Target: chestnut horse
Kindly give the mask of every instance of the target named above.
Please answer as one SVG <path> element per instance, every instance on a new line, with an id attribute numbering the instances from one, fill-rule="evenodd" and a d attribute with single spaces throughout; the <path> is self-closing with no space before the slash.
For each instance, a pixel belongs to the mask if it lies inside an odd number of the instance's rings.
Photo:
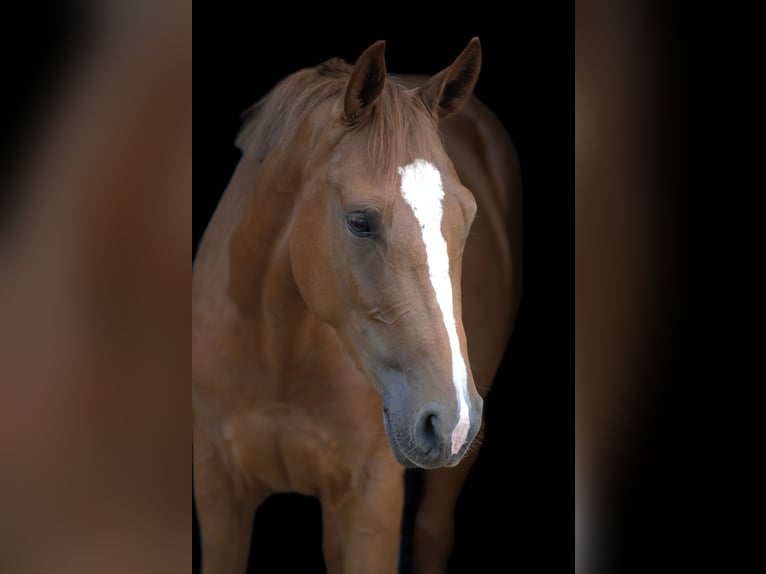
<path id="1" fill-rule="evenodd" d="M 383 41 L 371 45 L 353 66 L 337 58 L 286 77 L 253 108 L 236 142 L 243 155 L 202 239 L 193 271 L 193 386 L 195 495 L 202 539 L 203 571 L 207 574 L 229 574 L 246 570 L 254 511 L 271 493 L 294 492 L 318 497 L 322 506 L 323 550 L 328 573 L 394 573 L 398 563 L 405 466 L 426 469 L 423 498 L 415 521 L 414 564 L 416 573 L 445 572 L 453 540 L 453 513 L 459 492 L 479 449 L 473 443 L 482 425 L 482 405 L 508 343 L 520 296 L 521 230 L 521 189 L 518 162 L 512 143 L 496 117 L 472 95 L 481 64 L 481 45 L 475 37 L 451 66 L 429 79 L 387 76 Z"/>

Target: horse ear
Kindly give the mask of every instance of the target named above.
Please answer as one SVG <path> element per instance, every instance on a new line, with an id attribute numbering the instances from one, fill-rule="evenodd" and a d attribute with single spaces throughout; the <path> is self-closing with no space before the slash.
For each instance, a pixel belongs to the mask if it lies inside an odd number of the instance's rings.
<path id="1" fill-rule="evenodd" d="M 439 118 L 444 118 L 457 112 L 471 96 L 480 72 L 482 55 L 480 42 L 478 38 L 474 36 L 452 65 L 434 76 L 417 89 L 429 109 Z"/>
<path id="2" fill-rule="evenodd" d="M 379 97 L 385 85 L 386 77 L 386 69 L 384 56 L 385 48 L 385 41 L 381 40 L 373 44 L 363 52 L 357 61 L 347 83 L 344 101 L 344 116 L 347 121 L 353 121 L 359 118 Z"/>

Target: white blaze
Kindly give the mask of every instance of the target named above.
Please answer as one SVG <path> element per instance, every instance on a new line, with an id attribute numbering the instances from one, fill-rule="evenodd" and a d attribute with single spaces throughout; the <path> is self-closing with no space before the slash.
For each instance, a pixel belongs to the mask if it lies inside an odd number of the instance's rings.
<path id="1" fill-rule="evenodd" d="M 412 210 L 420 226 L 426 250 L 426 255 L 430 278 L 448 336 L 451 353 L 453 382 L 456 394 L 458 407 L 458 420 L 452 434 L 451 451 L 453 455 L 457 453 L 466 441 L 470 424 L 469 410 L 467 398 L 467 368 L 460 348 L 453 306 L 453 294 L 449 271 L 449 260 L 446 242 L 442 234 L 441 227 L 443 210 L 442 205 L 444 194 L 440 173 L 436 167 L 424 160 L 420 159 L 398 169 L 401 179 L 401 192 L 405 200 Z"/>

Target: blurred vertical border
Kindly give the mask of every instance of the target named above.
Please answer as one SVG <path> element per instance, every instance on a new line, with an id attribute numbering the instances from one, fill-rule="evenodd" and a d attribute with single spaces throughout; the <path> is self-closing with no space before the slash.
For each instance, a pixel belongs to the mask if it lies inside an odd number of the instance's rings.
<path id="1" fill-rule="evenodd" d="M 3 68 L 0 247 L 0 572 L 178 572 L 190 570 L 188 507 L 191 465 L 189 384 L 189 279 L 188 240 L 191 228 L 191 2 L 172 1 L 63 2 L 44 6 L 13 2 L 3 8 L 2 60 Z"/>
<path id="2" fill-rule="evenodd" d="M 690 196 L 687 131 L 692 110 L 686 97 L 691 13 L 683 4 L 601 0 L 577 0 L 575 24 L 575 269 L 575 432 L 575 535 L 576 569 L 580 572 L 688 571 L 692 556 L 700 552 L 687 527 L 698 491 L 689 470 L 699 438 L 687 415 L 696 403 L 701 370 L 695 316 L 697 305 L 694 222 L 696 200 Z"/>

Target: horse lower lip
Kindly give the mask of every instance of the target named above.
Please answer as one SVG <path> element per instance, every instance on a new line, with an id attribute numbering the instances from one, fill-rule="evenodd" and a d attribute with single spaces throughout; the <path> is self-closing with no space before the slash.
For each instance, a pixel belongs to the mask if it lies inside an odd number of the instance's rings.
<path id="1" fill-rule="evenodd" d="M 390 419 L 390 414 L 388 409 L 384 408 L 384 425 L 386 428 L 390 447 L 398 462 L 403 466 L 410 468 L 416 468 L 419 466 L 406 455 L 404 450 L 401 446 L 394 430 L 394 427 Z"/>

